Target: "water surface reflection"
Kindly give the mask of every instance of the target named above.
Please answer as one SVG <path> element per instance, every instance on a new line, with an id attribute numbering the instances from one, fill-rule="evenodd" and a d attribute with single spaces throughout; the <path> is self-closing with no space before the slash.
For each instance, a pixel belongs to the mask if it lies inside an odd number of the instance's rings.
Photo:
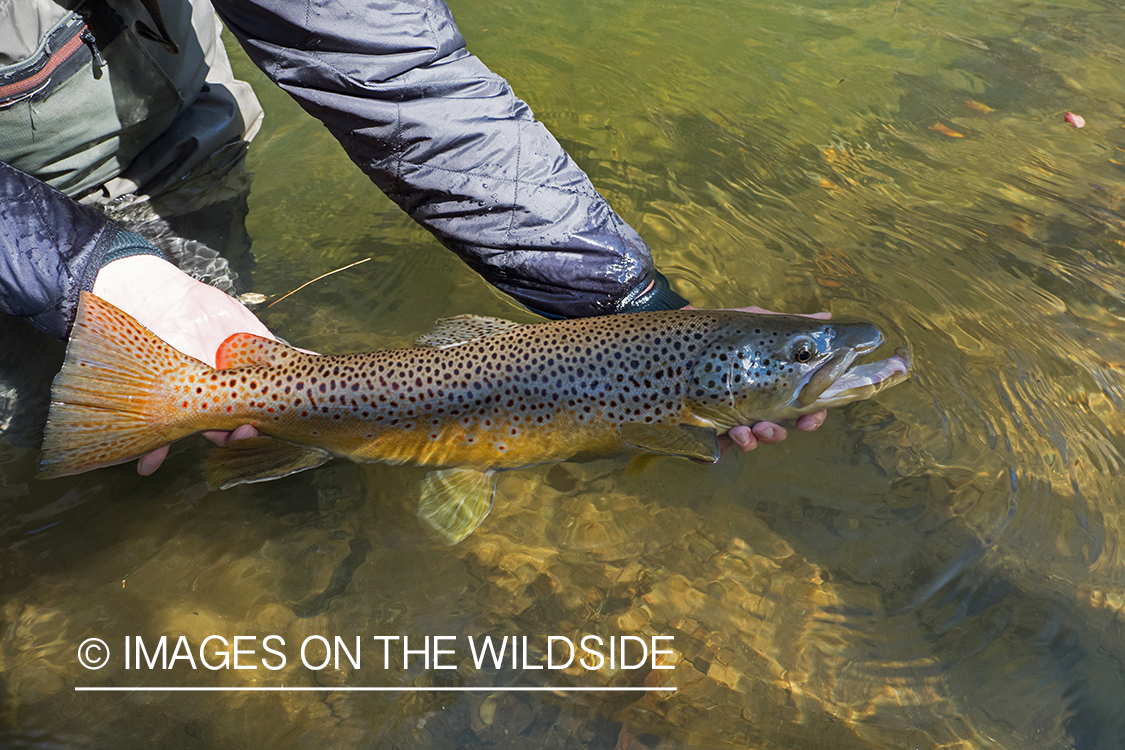
<path id="1" fill-rule="evenodd" d="M 1123 517 L 1125 170 L 1125 13 L 1118 4 L 805 3 L 780 7 L 713 0 L 705 6 L 599 3 L 453 6 L 472 49 L 512 81 L 618 208 L 650 241 L 663 269 L 698 306 L 747 304 L 872 318 L 915 353 L 915 379 L 870 401 L 836 411 L 821 431 L 709 468 L 665 460 L 635 479 L 613 461 L 545 467 L 504 477 L 494 512 L 467 542 L 448 549 L 429 538 L 413 516 L 419 469 L 333 464 L 312 474 L 210 494 L 197 474 L 202 444 L 185 440 L 158 475 L 144 480 L 119 469 L 40 484 L 33 477 L 48 380 L 62 356 L 21 325 L 3 320 L 0 401 L 19 403 L 0 440 L 4 737 L 9 746 L 151 747 L 306 746 L 414 747 L 1119 748 L 1125 741 L 1125 577 L 1120 540 Z M 250 160 L 255 173 L 250 219 L 257 291 L 279 295 L 323 272 L 370 255 L 374 260 L 270 309 L 265 320 L 294 343 L 329 352 L 404 345 L 439 317 L 470 311 L 531 321 L 412 227 L 280 93 L 260 85 L 270 117 Z M 83 638 L 165 634 L 198 643 L 209 635 L 335 636 L 674 635 L 674 670 L 541 672 L 529 669 L 351 668 L 311 671 L 292 659 L 283 670 L 128 672 L 117 661 L 94 675 L 78 666 L 74 649 Z M 74 684 L 133 685 L 676 685 L 675 694 L 360 693 L 254 694 L 74 694 Z M 1065 110 L 1081 111 L 1089 123 L 1081 132 L 1062 123 Z"/>

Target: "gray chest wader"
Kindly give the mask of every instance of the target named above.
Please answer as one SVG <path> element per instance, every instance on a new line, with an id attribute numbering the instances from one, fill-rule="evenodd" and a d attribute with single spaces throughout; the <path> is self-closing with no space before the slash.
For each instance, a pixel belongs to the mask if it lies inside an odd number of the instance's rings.
<path id="1" fill-rule="evenodd" d="M 126 31 L 122 18 L 104 3 L 94 0 L 64 14 L 47 33 L 32 56 L 0 70 L 0 159 L 75 197 L 85 195 L 121 173 L 139 153 L 174 121 L 184 101 L 169 79 L 144 50 L 136 35 Z"/>
<path id="2" fill-rule="evenodd" d="M 259 126 L 262 112 L 248 85 L 234 80 L 218 34 L 218 23 L 206 2 L 199 2 L 206 14 L 184 2 L 166 2 L 166 11 L 187 10 L 169 18 L 176 39 L 169 33 L 156 0 L 139 0 L 147 20 L 137 19 L 131 24 L 104 0 L 83 0 L 67 11 L 45 0 L 41 14 L 54 22 L 28 57 L 0 68 L 0 159 L 87 203 L 98 205 L 115 219 L 156 243 L 187 272 L 232 294 L 238 276 L 212 246 L 250 261 L 244 222 L 249 179 L 241 167 L 246 145 Z M 204 34 L 190 24 L 193 14 L 211 19 L 211 30 L 200 21 Z M 0 45 L 6 44 L 4 35 L 12 30 L 0 28 Z"/>

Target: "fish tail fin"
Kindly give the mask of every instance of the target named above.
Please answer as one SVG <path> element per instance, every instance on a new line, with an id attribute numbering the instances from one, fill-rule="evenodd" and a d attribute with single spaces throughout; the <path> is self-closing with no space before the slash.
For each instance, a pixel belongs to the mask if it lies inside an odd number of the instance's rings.
<path id="1" fill-rule="evenodd" d="M 46 426 L 39 477 L 47 480 L 129 461 L 196 430 L 188 426 L 166 425 L 154 402 L 162 383 L 186 370 L 210 371 L 207 365 L 174 349 L 127 314 L 90 293 L 83 292 L 63 367 L 52 385 L 52 402 Z"/>

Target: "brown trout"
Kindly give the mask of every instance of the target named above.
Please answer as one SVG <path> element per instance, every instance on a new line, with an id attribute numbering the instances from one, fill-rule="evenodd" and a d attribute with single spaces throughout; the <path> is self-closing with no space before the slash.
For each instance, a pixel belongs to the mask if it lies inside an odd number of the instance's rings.
<path id="1" fill-rule="evenodd" d="M 279 342 L 244 333 L 231 336 L 219 347 L 217 370 L 174 349 L 115 306 L 84 292 L 63 367 L 55 380 L 41 463 L 41 478 L 61 477 L 132 460 L 166 443 L 202 430 L 231 430 L 245 423 L 255 426 L 262 435 L 213 450 L 204 467 L 210 484 L 219 488 L 271 479 L 318 466 L 336 455 L 360 462 L 411 463 L 438 468 L 424 479 L 419 514 L 452 543 L 468 535 L 491 510 L 495 472 L 580 457 L 603 456 L 631 449 L 713 462 L 719 458 L 717 436 L 735 425 L 786 419 L 866 398 L 905 379 L 910 365 L 904 349 L 880 362 L 854 367 L 855 359 L 879 346 L 883 335 L 871 324 L 727 311 L 673 311 L 627 314 L 524 325 L 501 319 L 465 316 L 442 320 L 412 348 L 332 356 L 311 355 Z"/>

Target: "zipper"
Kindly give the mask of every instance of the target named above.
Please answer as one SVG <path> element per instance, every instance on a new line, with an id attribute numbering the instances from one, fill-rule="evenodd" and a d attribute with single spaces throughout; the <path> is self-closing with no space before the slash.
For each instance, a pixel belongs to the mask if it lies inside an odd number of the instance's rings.
<path id="1" fill-rule="evenodd" d="M 30 70 L 39 67 L 34 73 L 22 78 L 17 78 L 10 83 L 0 86 L 0 107 L 7 106 L 16 100 L 33 94 L 50 83 L 51 76 L 58 67 L 69 60 L 73 55 L 89 43 L 94 57 L 95 77 L 99 77 L 105 62 L 95 45 L 93 35 L 81 18 L 76 16 L 62 28 L 53 33 L 45 43 L 47 49 L 62 41 L 60 46 L 43 62 L 36 62 L 29 66 Z M 9 77 L 19 76 L 19 72 L 12 72 Z"/>
<path id="2" fill-rule="evenodd" d="M 87 26 L 83 26 L 80 36 L 81 40 L 90 48 L 93 58 L 93 70 L 94 78 L 101 78 L 101 71 L 105 66 L 105 62 L 97 46 L 95 38 Z"/>

